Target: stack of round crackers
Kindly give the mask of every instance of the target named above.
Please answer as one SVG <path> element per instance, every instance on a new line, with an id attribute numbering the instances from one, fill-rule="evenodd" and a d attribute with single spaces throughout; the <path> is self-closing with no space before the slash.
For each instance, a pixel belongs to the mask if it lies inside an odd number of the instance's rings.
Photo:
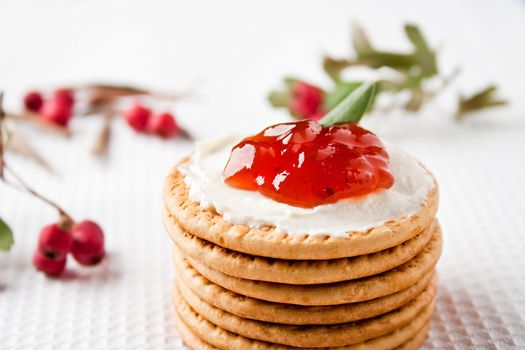
<path id="1" fill-rule="evenodd" d="M 175 169 L 168 178 L 164 196 L 164 223 L 175 245 L 173 255 L 176 271 L 174 299 L 176 325 L 182 338 L 191 349 L 221 349 L 225 350 L 321 348 L 326 349 L 417 349 L 426 336 L 434 306 L 437 284 L 434 268 L 440 256 L 442 243 L 440 227 L 435 218 L 438 201 L 437 187 L 431 190 L 419 211 L 408 217 L 398 218 L 363 232 L 349 232 L 345 238 L 326 235 L 293 235 L 277 232 L 271 227 L 254 228 L 229 223 L 213 209 L 206 209 L 189 199 L 187 186 L 181 173 Z"/>

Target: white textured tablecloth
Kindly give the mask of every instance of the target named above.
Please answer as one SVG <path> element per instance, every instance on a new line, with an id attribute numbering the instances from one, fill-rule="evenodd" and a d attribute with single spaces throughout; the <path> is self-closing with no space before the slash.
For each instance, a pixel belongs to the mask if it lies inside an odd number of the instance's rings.
<path id="1" fill-rule="evenodd" d="M 318 57 L 323 53 L 344 54 L 349 48 L 349 20 L 359 20 L 371 33 L 373 40 L 390 48 L 402 46 L 401 22 L 411 19 L 421 24 L 431 42 L 438 43 L 446 69 L 460 62 L 465 70 L 458 84 L 468 89 L 496 80 L 514 103 L 510 108 L 488 112 L 457 125 L 449 120 L 453 109 L 446 95 L 417 115 L 370 119 L 367 124 L 376 132 L 420 158 L 436 175 L 441 187 L 440 217 L 445 237 L 444 255 L 439 265 L 440 279 L 439 299 L 426 349 L 525 349 L 525 141 L 524 66 L 525 2 L 516 0 L 496 1 L 371 1 L 358 3 L 346 1 L 175 2 L 163 1 L 5 1 L 0 2 L 0 88 L 7 89 L 9 106 L 15 106 L 21 91 L 31 86 L 83 80 L 110 79 L 178 89 L 195 86 L 197 97 L 176 107 L 181 123 L 200 139 L 233 130 L 254 131 L 271 122 L 284 120 L 284 113 L 271 111 L 264 98 L 268 90 L 278 85 L 280 77 L 289 73 L 324 82 Z M 178 158 L 192 150 L 191 142 L 180 140 L 167 142 L 135 135 L 122 123 L 117 124 L 109 158 L 102 161 L 90 158 L 88 151 L 99 120 L 74 120 L 75 138 L 69 141 L 25 126 L 20 129 L 53 165 L 60 176 L 53 176 L 11 154 L 7 160 L 35 187 L 63 204 L 77 219 L 92 218 L 100 222 L 107 233 L 108 258 L 99 266 L 88 270 L 70 261 L 67 273 L 59 280 L 48 279 L 34 270 L 30 261 L 40 227 L 56 219 L 54 212 L 33 199 L 0 185 L 0 216 L 10 223 L 16 235 L 16 244 L 9 254 L 0 254 L 0 349 L 184 349 L 172 324 L 171 284 L 174 273 L 170 259 L 170 243 L 161 225 L 161 191 L 164 177 Z"/>

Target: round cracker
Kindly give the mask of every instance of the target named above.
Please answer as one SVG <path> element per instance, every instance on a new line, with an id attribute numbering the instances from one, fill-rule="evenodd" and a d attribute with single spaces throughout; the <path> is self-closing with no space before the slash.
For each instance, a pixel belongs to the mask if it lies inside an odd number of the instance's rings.
<path id="1" fill-rule="evenodd" d="M 396 350 L 416 350 L 420 348 L 420 347 L 424 342 L 428 334 L 430 327 L 430 320 L 423 328 L 414 335 L 411 339 L 395 349 Z"/>
<path id="2" fill-rule="evenodd" d="M 412 334 L 413 324 L 406 326 L 402 329 L 391 334 L 374 339 L 365 342 L 337 348 L 328 348 L 331 350 L 388 350 L 394 348 L 397 350 L 417 350 L 426 338 L 430 325 L 430 319 L 426 325 Z M 181 338 L 188 347 L 193 350 L 220 350 L 220 349 L 203 341 L 184 323 L 179 315 L 175 312 L 174 319 L 175 325 Z M 398 347 L 395 347 L 397 342 L 405 338 L 409 340 Z M 322 348 L 316 348 L 316 350 L 322 350 Z M 289 347 L 286 349 L 295 349 Z"/>
<path id="3" fill-rule="evenodd" d="M 430 282 L 437 283 L 437 275 L 432 271 L 424 276 L 416 283 L 408 288 L 396 293 L 368 301 L 331 306 L 303 306 L 269 302 L 262 300 L 244 296 L 228 290 L 208 280 L 194 269 L 186 260 L 177 265 L 176 270 L 179 283 L 184 285 L 206 302 L 235 315 L 246 318 L 267 322 L 302 325 L 315 324 L 340 324 L 373 317 L 389 312 L 406 304 L 422 292 Z"/>
<path id="4" fill-rule="evenodd" d="M 173 253 L 175 264 L 181 264 L 185 258 L 198 272 L 209 280 L 229 290 L 245 296 L 273 302 L 309 306 L 316 306 L 337 305 L 349 303 L 366 301 L 395 293 L 405 289 L 413 285 L 434 268 L 441 254 L 442 242 L 441 234 L 439 229 L 424 249 L 415 257 L 403 265 L 377 275 L 354 280 L 328 284 L 310 285 L 295 285 L 256 281 L 237 278 L 206 267 L 189 257 L 184 257 L 179 249 L 175 247 Z"/>
<path id="5" fill-rule="evenodd" d="M 182 339 L 186 346 L 193 350 L 220 350 L 212 345 L 200 339 L 183 321 L 177 312 L 175 312 L 174 317 L 174 323 L 177 330 L 181 339 Z"/>
<path id="6" fill-rule="evenodd" d="M 386 350 L 394 348 L 397 350 L 417 350 L 426 338 L 430 325 L 430 319 L 421 329 L 414 331 L 415 322 L 391 334 L 364 342 L 355 344 L 348 346 L 336 348 L 330 348 L 330 350 Z M 203 341 L 184 323 L 179 315 L 175 311 L 174 322 L 180 336 L 186 345 L 193 350 L 221 350 L 210 344 Z M 409 340 L 398 347 L 395 344 L 406 338 Z M 323 348 L 316 348 L 316 350 L 320 350 Z"/>
<path id="7" fill-rule="evenodd" d="M 438 224 L 435 219 L 430 226 L 414 237 L 397 246 L 375 253 L 355 257 L 326 260 L 285 260 L 254 256 L 230 250 L 204 240 L 192 235 L 181 228 L 170 214 L 164 209 L 164 224 L 170 236 L 174 242 L 183 253 L 207 267 L 235 277 L 246 279 L 289 284 L 316 284 L 340 282 L 378 274 L 403 264 L 411 259 L 425 247 L 435 232 Z"/>
<path id="8" fill-rule="evenodd" d="M 251 338 L 231 332 L 209 321 L 191 308 L 175 290 L 174 297 L 176 325 L 184 339 L 189 338 L 187 333 L 192 333 L 193 337 L 199 340 L 201 344 L 209 345 L 211 349 L 236 350 L 252 349 L 255 350 L 284 350 L 301 349 L 305 350 L 310 349 L 350 350 L 365 349 L 369 350 L 382 349 L 392 349 L 405 343 L 416 337 L 423 330 L 426 332 L 425 326 L 429 323 L 434 306 L 434 300 L 432 300 L 411 320 L 403 326 L 390 333 L 364 341 L 338 347 L 327 347 L 321 343 L 314 347 L 297 347 L 264 341 Z M 342 333 L 338 333 L 334 338 L 339 338 Z M 195 347 L 198 349 L 207 349 L 207 347 Z M 190 339 L 194 344 L 196 340 Z M 305 329 L 302 334 L 307 334 Z"/>
<path id="9" fill-rule="evenodd" d="M 348 232 L 348 237 L 335 237 L 328 235 L 311 235 L 306 232 L 302 235 L 292 235 L 276 232 L 272 226 L 256 228 L 230 223 L 214 210 L 200 207 L 199 203 L 191 201 L 188 196 L 188 188 L 184 180 L 184 176 L 175 168 L 167 178 L 164 193 L 164 203 L 168 211 L 176 220 L 184 230 L 195 236 L 229 249 L 253 255 L 292 260 L 327 260 L 369 254 L 390 248 L 398 245 L 418 234 L 433 221 L 438 205 L 438 191 L 437 182 L 429 192 L 426 199 L 417 212 L 407 217 L 395 218 L 379 226 L 363 231 Z"/>
<path id="10" fill-rule="evenodd" d="M 308 326 L 286 325 L 256 321 L 239 317 L 208 304 L 190 291 L 181 284 L 178 288 L 177 292 L 194 311 L 212 323 L 233 333 L 259 340 L 296 347 L 336 347 L 349 345 L 388 334 L 408 324 L 413 320 L 434 300 L 436 285 L 429 285 L 422 293 L 409 303 L 393 311 L 374 318 L 336 325 L 314 325 Z M 425 324 L 423 320 L 421 326 Z"/>

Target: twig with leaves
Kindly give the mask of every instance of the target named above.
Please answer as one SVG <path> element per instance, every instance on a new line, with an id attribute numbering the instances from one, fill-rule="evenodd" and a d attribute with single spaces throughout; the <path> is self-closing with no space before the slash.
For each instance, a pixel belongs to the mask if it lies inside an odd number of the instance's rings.
<path id="1" fill-rule="evenodd" d="M 440 74 L 436 51 L 428 43 L 421 31 L 416 25 L 408 24 L 404 26 L 405 35 L 412 46 L 411 50 L 407 52 L 386 51 L 376 48 L 372 43 L 362 27 L 356 24 L 353 28 L 352 35 L 352 45 L 355 53 L 351 57 L 340 59 L 328 56 L 323 59 L 323 69 L 333 82 L 334 86 L 324 89 L 296 78 L 284 78 L 284 90 L 270 92 L 269 102 L 276 108 L 287 108 L 293 116 L 299 119 L 310 119 L 319 120 L 328 111 L 337 105 L 343 98 L 363 84 L 363 81 L 344 79 L 345 73 L 350 72 L 357 67 L 365 67 L 374 71 L 381 77 L 381 70 L 386 68 L 395 73 L 393 78 L 382 78 L 378 80 L 378 93 L 390 93 L 401 103 L 394 103 L 388 108 L 377 111 L 385 113 L 397 107 L 412 112 L 417 112 L 428 102 L 447 88 L 460 75 L 460 69 L 456 68 L 448 75 Z M 464 114 L 486 108 L 504 105 L 508 102 L 503 99 L 497 99 L 493 96 L 497 89 L 495 84 L 474 94 L 471 98 L 459 98 L 457 114 L 457 119 L 461 119 Z M 439 79 L 440 83 L 437 88 L 429 89 L 425 83 L 431 79 Z M 401 98 L 408 93 L 408 98 L 405 102 Z"/>
<path id="2" fill-rule="evenodd" d="M 65 227 L 70 227 L 74 224 L 72 218 L 55 202 L 42 195 L 27 184 L 7 163 L 4 156 L 4 138 L 5 134 L 4 130 L 5 114 L 3 107 L 3 92 L 0 92 L 0 181 L 9 186 L 20 191 L 27 193 L 48 205 L 56 209 L 59 215 L 59 224 Z M 13 232 L 5 222 L 0 217 L 0 251 L 9 251 L 14 242 Z M 7 175 L 11 177 L 9 179 Z"/>
<path id="3" fill-rule="evenodd" d="M 9 251 L 12 246 L 14 242 L 13 234 L 11 229 L 4 220 L 0 216 L 0 251 Z M 0 92 L 0 180 L 4 181 L 5 176 L 4 171 L 4 131 L 3 127 L 4 117 L 4 112 L 2 107 L 3 103 L 3 92 Z"/>
<path id="4" fill-rule="evenodd" d="M 188 94 L 179 94 L 160 92 L 132 86 L 122 85 L 115 85 L 100 83 L 91 84 L 69 87 L 69 89 L 76 91 L 80 93 L 84 93 L 88 95 L 87 100 L 87 107 L 86 114 L 98 113 L 102 111 L 107 111 L 108 107 L 113 107 L 113 104 L 123 97 L 136 97 L 145 96 L 154 98 L 160 100 L 177 101 L 187 97 Z"/>
<path id="5" fill-rule="evenodd" d="M 476 93 L 467 97 L 461 96 L 459 98 L 456 116 L 457 119 L 461 119 L 467 115 L 467 112 L 471 112 L 480 110 L 486 108 L 506 105 L 508 101 L 504 99 L 496 97 L 497 91 L 496 85 L 490 85 Z"/>
<path id="6" fill-rule="evenodd" d="M 95 156 L 102 156 L 108 152 L 111 136 L 111 128 L 116 116 L 125 114 L 122 108 L 123 98 L 146 97 L 150 99 L 174 102 L 189 97 L 190 91 L 178 94 L 151 90 L 134 86 L 99 83 L 90 83 L 61 87 L 50 92 L 28 91 L 24 97 L 24 110 L 20 113 L 8 113 L 6 117 L 12 125 L 25 122 L 34 124 L 44 130 L 56 133 L 61 136 L 70 137 L 72 133 L 69 127 L 69 123 L 74 114 L 83 116 L 96 115 L 102 116 L 100 130 L 95 136 L 91 152 Z M 128 119 L 127 121 L 137 131 L 158 135 L 164 138 L 172 137 L 177 133 L 181 135 L 188 136 L 177 124 L 173 115 L 169 113 L 163 113 L 162 120 L 152 124 L 154 130 L 141 130 L 137 130 Z M 18 151 L 31 159 L 48 170 L 52 169 L 49 165 L 22 137 L 16 137 L 17 143 L 12 143 L 11 151 Z M 13 138 L 15 133 L 11 131 Z"/>

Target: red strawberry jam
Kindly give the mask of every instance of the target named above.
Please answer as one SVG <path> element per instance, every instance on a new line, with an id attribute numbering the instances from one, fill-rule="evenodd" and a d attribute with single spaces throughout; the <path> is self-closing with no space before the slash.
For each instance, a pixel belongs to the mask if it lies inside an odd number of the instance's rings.
<path id="1" fill-rule="evenodd" d="M 270 126 L 258 134 L 244 139 L 234 147 L 224 170 L 225 182 L 234 187 L 246 190 L 258 191 L 265 196 L 277 201 L 295 206 L 309 208 L 349 198 L 366 195 L 382 189 L 389 189 L 395 181 L 389 170 L 389 157 L 381 142 L 377 136 L 355 124 L 341 124 L 325 127 L 314 121 L 305 120 Z"/>

